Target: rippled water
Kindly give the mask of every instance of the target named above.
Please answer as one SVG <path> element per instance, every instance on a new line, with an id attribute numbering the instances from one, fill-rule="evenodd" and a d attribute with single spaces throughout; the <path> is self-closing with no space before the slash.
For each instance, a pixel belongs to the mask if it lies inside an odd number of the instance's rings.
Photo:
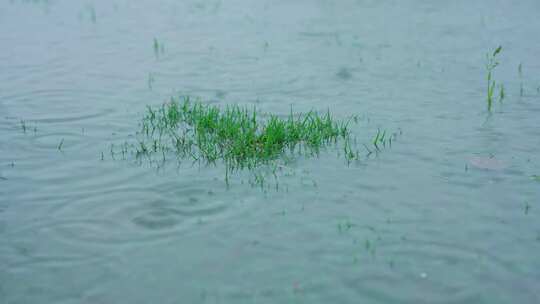
<path id="1" fill-rule="evenodd" d="M 540 303 L 540 183 L 530 176 L 540 175 L 540 39 L 540 2 L 535 0 L 513 1 L 306 1 L 191 1 L 95 1 L 13 0 L 0 3 L 0 303 Z M 191 94 L 216 104 L 256 105 L 263 111 L 286 115 L 292 104 L 297 111 L 329 108 L 338 118 L 357 113 L 362 119 L 353 131 L 361 141 L 368 142 L 378 128 L 403 132 L 391 148 L 349 166 L 330 149 L 314 159 L 299 158 L 280 178 L 278 191 L 250 186 L 248 177 L 240 172 L 227 188 L 221 167 L 173 166 L 156 167 L 110 153 L 110 146 L 132 140 L 146 105 L 158 105 L 173 94 Z M 485 54 L 503 45 L 494 79 L 505 85 L 506 97 L 489 116 L 486 110 Z M 165 48 L 154 54 L 154 37 Z"/>

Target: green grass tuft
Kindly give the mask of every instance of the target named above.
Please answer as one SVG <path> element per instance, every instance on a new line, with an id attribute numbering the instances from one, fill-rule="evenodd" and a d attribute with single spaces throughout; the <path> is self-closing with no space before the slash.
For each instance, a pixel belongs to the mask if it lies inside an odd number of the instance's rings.
<path id="1" fill-rule="evenodd" d="M 250 169 L 267 164 L 288 155 L 317 155 L 324 146 L 335 143 L 341 140 L 345 141 L 345 150 L 348 161 L 358 156 L 358 152 L 353 152 L 351 145 L 351 132 L 348 125 L 351 120 L 343 121 L 336 120 L 329 112 L 321 113 L 311 111 L 305 114 L 294 114 L 292 110 L 286 117 L 275 115 L 263 115 L 254 108 L 231 105 L 222 108 L 186 98 L 180 101 L 174 99 L 157 107 L 147 107 L 146 113 L 142 121 L 142 128 L 136 154 L 140 156 L 155 153 L 165 154 L 171 152 L 182 158 L 191 158 L 195 161 L 201 161 L 211 164 L 219 160 L 225 163 L 227 172 L 245 168 Z"/>

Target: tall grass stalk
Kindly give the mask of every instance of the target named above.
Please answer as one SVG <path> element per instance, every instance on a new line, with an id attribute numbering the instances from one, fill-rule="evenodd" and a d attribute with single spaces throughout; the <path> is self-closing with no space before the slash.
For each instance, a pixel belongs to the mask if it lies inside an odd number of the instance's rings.
<path id="1" fill-rule="evenodd" d="M 491 112 L 493 102 L 493 98 L 496 85 L 496 83 L 493 79 L 493 73 L 494 69 L 498 66 L 499 62 L 497 61 L 496 56 L 502 51 L 502 46 L 499 46 L 494 52 L 490 54 L 490 53 L 486 54 L 486 59 L 487 81 L 487 109 Z"/>

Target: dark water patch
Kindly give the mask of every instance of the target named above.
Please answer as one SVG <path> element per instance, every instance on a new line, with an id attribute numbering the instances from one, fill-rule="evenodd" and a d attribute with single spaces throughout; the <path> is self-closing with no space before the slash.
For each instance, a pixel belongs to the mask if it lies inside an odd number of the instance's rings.
<path id="1" fill-rule="evenodd" d="M 353 76 L 352 72 L 350 69 L 346 68 L 340 68 L 338 72 L 336 74 L 337 77 L 342 80 L 350 80 Z"/>

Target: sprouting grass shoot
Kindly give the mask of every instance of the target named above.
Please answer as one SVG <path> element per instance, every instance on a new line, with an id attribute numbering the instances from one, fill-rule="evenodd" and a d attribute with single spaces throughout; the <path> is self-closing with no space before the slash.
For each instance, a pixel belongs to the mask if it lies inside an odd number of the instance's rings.
<path id="1" fill-rule="evenodd" d="M 499 63 L 496 58 L 498 54 L 502 51 L 502 46 L 498 46 L 493 53 L 486 55 L 486 60 L 487 82 L 487 108 L 490 113 L 491 111 L 493 102 L 494 92 L 496 86 L 496 82 L 493 78 L 493 72 L 495 68 Z M 504 96 L 503 91 L 499 96 Z M 500 89 L 503 90 L 503 88 Z"/>

